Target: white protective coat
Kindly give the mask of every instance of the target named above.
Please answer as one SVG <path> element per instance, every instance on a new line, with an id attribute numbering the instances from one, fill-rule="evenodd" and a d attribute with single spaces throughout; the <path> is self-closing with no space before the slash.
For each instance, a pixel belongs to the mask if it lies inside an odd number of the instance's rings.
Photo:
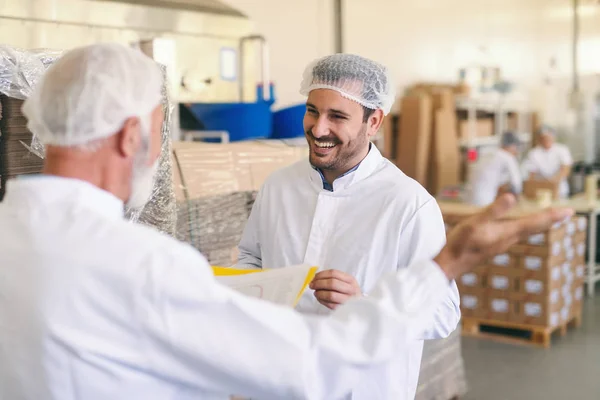
<path id="1" fill-rule="evenodd" d="M 381 276 L 401 269 L 415 262 L 431 259 L 445 244 L 445 229 L 440 210 L 435 200 L 415 181 L 404 174 L 394 165 L 383 157 L 374 145 L 356 171 L 334 180 L 334 192 L 324 190 L 320 174 L 305 160 L 276 172 L 268 178 L 258 195 L 239 247 L 240 253 L 237 267 L 254 268 L 275 268 L 304 263 L 319 266 L 321 270 L 336 269 L 354 275 L 364 293 L 370 294 Z M 352 399 L 367 400 L 387 399 L 394 400 L 413 399 L 415 395 L 423 347 L 423 340 L 447 337 L 455 329 L 460 318 L 459 299 L 457 286 L 453 283 L 445 292 L 445 300 L 436 311 L 435 320 L 418 335 L 418 339 L 404 343 L 398 337 L 398 343 L 401 347 L 390 364 L 364 371 L 353 390 Z M 326 315 L 330 310 L 318 303 L 311 290 L 307 290 L 297 308 L 301 313 Z"/>
<path id="2" fill-rule="evenodd" d="M 486 206 L 492 203 L 497 196 L 499 188 L 505 184 L 509 183 L 517 193 L 521 193 L 523 182 L 518 162 L 515 156 L 503 149 L 500 149 L 488 155 L 483 157 L 476 167 L 470 184 L 469 203 L 480 206 Z"/>
<path id="3" fill-rule="evenodd" d="M 569 148 L 563 144 L 555 143 L 547 150 L 540 146 L 536 147 L 529 152 L 523 164 L 523 169 L 527 174 L 531 173 L 535 173 L 539 174 L 545 178 L 551 178 L 558 173 L 562 166 L 572 166 L 573 160 Z M 559 193 L 562 198 L 568 197 L 569 193 L 569 187 L 567 179 L 560 182 Z"/>
<path id="4" fill-rule="evenodd" d="M 385 277 L 369 298 L 353 300 L 327 318 L 303 317 L 293 310 L 245 297 L 216 283 L 206 260 L 193 248 L 144 226 L 128 222 L 123 218 L 123 203 L 111 194 L 82 181 L 53 177 L 36 177 L 9 181 L 6 196 L 0 206 L 0 252 L 3 261 L 0 270 L 0 400 L 83 400 L 129 399 L 152 400 L 226 400 L 231 393 L 262 399 L 311 399 L 334 400 L 344 396 L 368 365 L 384 365 L 403 342 L 415 337 L 433 319 L 435 308 L 443 302 L 449 282 L 434 262 L 424 261 Z"/>

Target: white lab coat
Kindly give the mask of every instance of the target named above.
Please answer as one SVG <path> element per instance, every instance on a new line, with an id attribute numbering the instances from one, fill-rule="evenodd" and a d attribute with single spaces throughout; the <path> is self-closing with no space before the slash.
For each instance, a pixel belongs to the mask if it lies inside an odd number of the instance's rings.
<path id="1" fill-rule="evenodd" d="M 335 180 L 333 192 L 324 190 L 321 175 L 305 160 L 276 172 L 266 180 L 258 195 L 240 243 L 238 267 L 253 268 L 275 268 L 305 263 L 325 269 L 337 269 L 353 275 L 364 293 L 370 294 L 380 277 L 390 272 L 394 272 L 416 261 L 431 259 L 445 244 L 445 229 L 440 210 L 435 200 L 415 181 L 404 174 L 394 165 L 383 157 L 374 145 L 371 149 L 356 171 Z M 445 301 L 436 311 L 435 321 L 422 332 L 417 340 L 404 344 L 390 365 L 365 371 L 353 390 L 352 399 L 364 400 L 391 399 L 396 400 L 413 399 L 416 392 L 424 339 L 445 338 L 455 329 L 460 318 L 459 298 L 456 286 L 453 282 L 445 293 Z M 303 313 L 326 315 L 330 310 L 318 303 L 311 290 L 307 290 L 296 308 Z"/>
<path id="2" fill-rule="evenodd" d="M 469 203 L 480 206 L 486 206 L 492 203 L 497 196 L 499 188 L 505 184 L 509 183 L 517 193 L 521 193 L 522 189 L 522 177 L 518 162 L 515 156 L 503 149 L 498 150 L 483 157 L 477 165 L 470 183 L 469 194 Z"/>
<path id="3" fill-rule="evenodd" d="M 560 170 L 562 166 L 572 166 L 573 160 L 569 148 L 562 144 L 554 143 L 551 148 L 547 150 L 540 146 L 536 147 L 529 152 L 523 164 L 523 169 L 527 175 L 530 173 L 535 173 L 539 174 L 545 178 L 550 178 L 556 174 Z M 560 182 L 559 191 L 559 195 L 563 198 L 569 197 L 569 187 L 567 179 Z"/>
<path id="4" fill-rule="evenodd" d="M 418 334 L 433 317 L 435 308 L 442 302 L 449 283 L 439 268 L 428 260 L 386 277 L 370 298 L 353 300 L 328 318 L 306 318 L 291 309 L 248 298 L 216 283 L 205 259 L 191 247 L 150 228 L 123 220 L 123 203 L 109 193 L 81 181 L 55 177 L 36 177 L 9 181 L 6 196 L 0 210 L 0 399 L 12 400 L 199 399 L 225 399 L 232 393 L 264 399 L 337 399 L 346 394 L 367 364 L 385 364 L 401 342 Z"/>

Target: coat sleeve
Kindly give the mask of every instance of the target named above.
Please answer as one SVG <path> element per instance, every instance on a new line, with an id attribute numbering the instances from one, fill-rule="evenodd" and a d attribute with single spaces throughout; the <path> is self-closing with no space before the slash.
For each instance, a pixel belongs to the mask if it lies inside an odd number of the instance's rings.
<path id="1" fill-rule="evenodd" d="M 438 305 L 444 301 L 444 292 L 449 283 L 445 275 L 435 263 L 427 260 L 383 277 L 369 297 L 353 299 L 327 317 L 303 316 L 292 309 L 245 297 L 217 283 L 210 272 L 207 263 L 200 255 L 179 249 L 172 265 L 145 264 L 146 276 L 140 279 L 140 304 L 137 316 L 140 321 L 139 338 L 145 356 L 134 367 L 182 388 L 185 393 L 195 394 L 234 395 L 265 399 L 297 399 L 320 400 L 339 398 L 348 393 L 366 368 L 387 363 L 400 349 L 401 344 L 416 337 L 430 322 Z"/>
<path id="2" fill-rule="evenodd" d="M 440 209 L 436 201 L 432 198 L 419 208 L 404 227 L 400 237 L 399 249 L 405 255 L 399 259 L 399 268 L 426 260 L 432 259 L 442 248 L 445 244 L 446 240 L 445 227 Z M 424 330 L 419 338 L 424 340 L 446 338 L 455 330 L 461 317 L 460 306 L 460 298 L 456 284 L 453 280 L 445 292 L 444 302 L 437 307 L 432 324 Z"/>
<path id="3" fill-rule="evenodd" d="M 259 234 L 261 209 L 264 207 L 262 204 L 264 198 L 263 194 L 264 186 L 258 193 L 252 208 L 250 215 L 243 232 L 242 237 L 238 246 L 238 261 L 234 267 L 242 269 L 258 269 L 262 268 L 262 262 L 260 236 Z"/>

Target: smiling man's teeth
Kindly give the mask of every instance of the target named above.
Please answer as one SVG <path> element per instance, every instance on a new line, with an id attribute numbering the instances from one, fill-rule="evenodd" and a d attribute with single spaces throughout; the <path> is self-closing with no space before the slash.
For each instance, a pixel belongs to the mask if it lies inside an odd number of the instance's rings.
<path id="1" fill-rule="evenodd" d="M 319 143 L 321 142 L 315 142 L 316 146 L 322 148 L 330 148 L 335 146 L 335 143 L 327 142 Z"/>

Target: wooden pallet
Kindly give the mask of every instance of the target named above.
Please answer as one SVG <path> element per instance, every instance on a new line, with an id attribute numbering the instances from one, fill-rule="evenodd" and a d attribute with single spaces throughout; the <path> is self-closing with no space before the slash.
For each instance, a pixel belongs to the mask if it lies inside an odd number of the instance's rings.
<path id="1" fill-rule="evenodd" d="M 491 339 L 495 341 L 512 344 L 531 345 L 547 348 L 551 346 L 551 337 L 554 332 L 558 332 L 561 337 L 566 335 L 569 327 L 576 328 L 581 326 L 582 315 L 579 313 L 564 324 L 551 328 L 510 322 L 506 321 L 499 321 L 476 318 L 462 317 L 462 332 L 463 336 Z M 529 339 L 517 337 L 507 333 L 498 333 L 482 332 L 480 328 L 485 326 L 490 327 L 509 329 L 530 333 Z"/>

